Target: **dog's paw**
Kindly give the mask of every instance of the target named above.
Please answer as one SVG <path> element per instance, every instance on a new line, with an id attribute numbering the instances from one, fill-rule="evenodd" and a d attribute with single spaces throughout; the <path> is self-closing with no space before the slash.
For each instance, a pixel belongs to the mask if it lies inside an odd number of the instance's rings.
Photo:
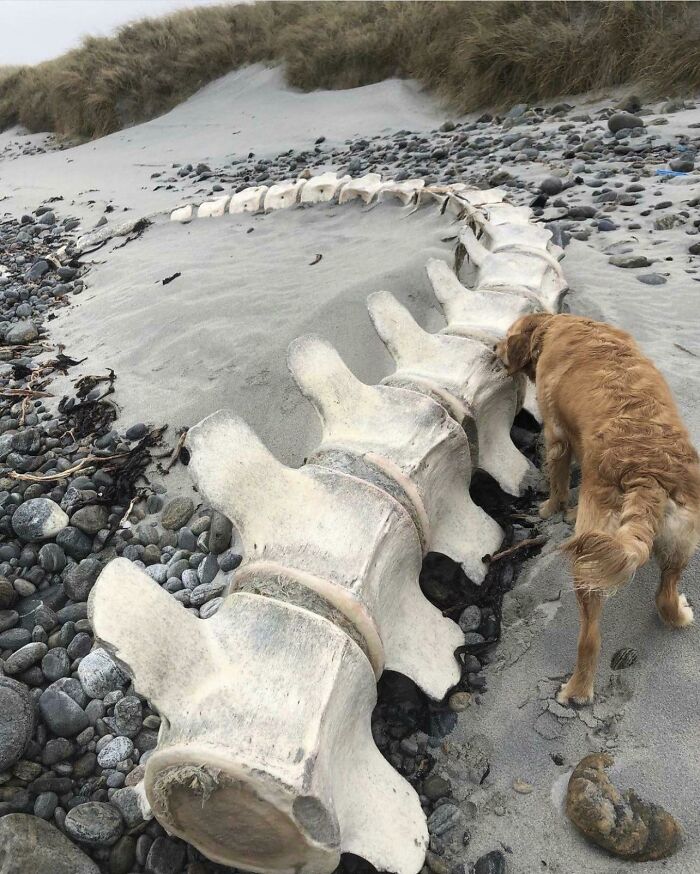
<path id="1" fill-rule="evenodd" d="M 592 687 L 589 692 L 585 692 L 572 686 L 572 681 L 563 684 L 556 696 L 556 701 L 560 704 L 565 706 L 573 704 L 580 705 L 592 704 L 594 696 Z"/>
<path id="2" fill-rule="evenodd" d="M 547 500 L 539 505 L 539 516 L 543 519 L 548 519 L 560 511 L 560 506 L 558 502 L 552 502 L 551 500 Z"/>
<path id="3" fill-rule="evenodd" d="M 679 594 L 678 601 L 679 606 L 677 627 L 686 627 L 694 622 L 694 613 L 693 609 L 689 604 L 685 594 Z"/>
<path id="4" fill-rule="evenodd" d="M 578 505 L 570 508 L 566 511 L 565 518 L 567 522 L 571 524 L 575 524 L 577 519 Z"/>

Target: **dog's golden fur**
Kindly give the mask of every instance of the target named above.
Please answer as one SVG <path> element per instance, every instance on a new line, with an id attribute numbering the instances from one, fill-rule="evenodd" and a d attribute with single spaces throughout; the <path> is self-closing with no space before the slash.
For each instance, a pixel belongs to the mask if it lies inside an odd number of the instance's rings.
<path id="1" fill-rule="evenodd" d="M 567 315 L 533 314 L 517 320 L 496 350 L 510 373 L 525 372 L 535 381 L 543 425 L 551 494 L 539 510 L 544 518 L 566 508 L 572 453 L 579 462 L 582 475 L 574 535 L 565 547 L 573 560 L 574 586 L 581 618 L 577 664 L 571 679 L 561 687 L 558 700 L 585 703 L 591 701 L 600 645 L 599 619 L 605 594 L 626 583 L 654 551 L 661 567 L 661 580 L 656 597 L 657 610 L 668 625 L 678 628 L 691 624 L 694 615 L 684 595 L 678 593 L 677 584 L 700 539 L 700 464 L 666 381 L 626 332 L 589 319 Z"/>

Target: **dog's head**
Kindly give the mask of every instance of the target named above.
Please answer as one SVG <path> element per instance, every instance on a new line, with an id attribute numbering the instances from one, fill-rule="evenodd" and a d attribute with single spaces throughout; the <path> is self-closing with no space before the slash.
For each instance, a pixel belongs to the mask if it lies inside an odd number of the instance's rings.
<path id="1" fill-rule="evenodd" d="M 554 316 L 548 313 L 536 313 L 521 317 L 510 327 L 505 338 L 496 345 L 496 353 L 505 366 L 509 375 L 513 375 L 522 371 L 534 381 L 537 362 L 542 350 L 542 346 L 547 329 Z"/>

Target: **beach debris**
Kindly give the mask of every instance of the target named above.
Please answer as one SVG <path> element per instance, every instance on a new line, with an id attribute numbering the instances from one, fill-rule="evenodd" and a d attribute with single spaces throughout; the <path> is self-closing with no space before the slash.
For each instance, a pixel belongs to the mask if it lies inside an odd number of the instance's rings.
<path id="1" fill-rule="evenodd" d="M 173 281 L 183 275 L 178 271 L 162 280 L 162 285 L 165 286 L 169 284 Z"/>
<path id="2" fill-rule="evenodd" d="M 309 264 L 309 266 L 313 266 L 318 263 L 322 260 L 323 256 L 322 254 L 316 254 L 313 260 Z"/>
<path id="3" fill-rule="evenodd" d="M 569 781 L 566 799 L 566 813 L 579 830 L 590 840 L 617 856 L 639 862 L 663 859 L 672 855 L 680 848 L 682 841 L 681 827 L 674 817 L 657 804 L 643 800 L 631 788 L 621 794 L 610 780 L 606 770 L 614 764 L 613 756 L 605 753 L 587 755 L 575 768 Z"/>

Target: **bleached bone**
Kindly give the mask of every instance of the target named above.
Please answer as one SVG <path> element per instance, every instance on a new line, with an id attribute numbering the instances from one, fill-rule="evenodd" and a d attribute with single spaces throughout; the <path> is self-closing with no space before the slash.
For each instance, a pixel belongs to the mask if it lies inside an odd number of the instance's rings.
<path id="1" fill-rule="evenodd" d="M 357 179 L 351 179 L 348 183 L 344 185 L 339 195 L 339 203 L 342 204 L 357 198 L 361 199 L 366 204 L 370 203 L 378 192 L 382 184 L 382 178 L 380 174 L 374 173 L 369 173 L 364 176 Z"/>
<path id="2" fill-rule="evenodd" d="M 341 188 L 352 179 L 348 174 L 340 178 L 333 172 L 327 172 L 310 178 L 306 183 L 302 190 L 300 200 L 301 203 L 316 203 L 327 202 L 333 199 Z"/>
<path id="3" fill-rule="evenodd" d="M 391 198 L 399 199 L 404 206 L 408 205 L 416 198 L 416 194 L 424 187 L 425 183 L 423 179 L 414 179 L 398 182 L 391 181 L 383 183 L 377 194 L 377 200 L 382 201 Z"/>
<path id="4" fill-rule="evenodd" d="M 302 608 L 253 594 L 232 594 L 210 620 L 197 619 L 127 559 L 114 559 L 103 571 L 89 596 L 89 614 L 94 632 L 134 679 L 135 687 L 155 705 L 162 719 L 158 742 L 146 765 L 144 785 L 153 812 L 167 831 L 188 841 L 215 862 L 259 872 L 325 874 L 337 866 L 341 851 L 360 855 L 381 870 L 417 874 L 423 863 L 428 835 L 418 796 L 378 752 L 371 735 L 370 718 L 377 695 L 370 663 L 352 640 L 331 622 Z"/>
<path id="5" fill-rule="evenodd" d="M 194 215 L 194 205 L 188 204 L 175 209 L 171 213 L 169 218 L 173 221 L 184 223 L 191 221 Z"/>
<path id="6" fill-rule="evenodd" d="M 379 292 L 369 296 L 368 301 L 370 315 L 377 331 L 396 363 L 396 372 L 384 379 L 383 384 L 407 388 L 429 395 L 443 405 L 457 422 L 473 419 L 478 435 L 478 464 L 499 482 L 503 489 L 513 494 L 520 494 L 536 477 L 534 466 L 517 450 L 510 437 L 510 430 L 524 393 L 524 380 L 509 378 L 493 351 L 479 341 L 463 337 L 426 333 L 415 321 L 408 311 L 389 292 Z"/>
<path id="7" fill-rule="evenodd" d="M 264 185 L 247 188 L 233 195 L 229 205 L 229 214 L 252 213 L 260 211 L 263 207 L 263 203 L 269 187 Z"/>
<path id="8" fill-rule="evenodd" d="M 271 185 L 264 197 L 264 209 L 267 211 L 287 208 L 297 203 L 300 195 L 306 183 L 306 179 L 298 179 L 293 181 L 285 181 Z"/>
<path id="9" fill-rule="evenodd" d="M 512 323 L 523 315 L 543 310 L 541 306 L 530 298 L 505 291 L 480 290 L 464 287 L 447 263 L 439 259 L 428 259 L 426 270 L 434 292 L 444 311 L 447 323 L 442 333 L 474 338 L 492 347 L 505 336 Z M 541 416 L 537 402 L 534 384 L 527 380 L 518 402 L 540 422 Z"/>
<path id="10" fill-rule="evenodd" d="M 524 295 L 540 303 L 550 312 L 558 312 L 561 300 L 567 288 L 560 265 L 554 257 L 546 252 L 536 253 L 524 252 L 513 249 L 503 249 L 497 252 L 491 252 L 476 236 L 470 227 L 464 227 L 460 233 L 460 240 L 468 256 L 465 262 L 470 261 L 477 267 L 477 274 L 472 284 L 479 290 L 502 290 Z"/>
<path id="11" fill-rule="evenodd" d="M 279 463 L 243 421 L 225 411 L 216 412 L 189 430 L 186 445 L 190 453 L 190 471 L 209 504 L 231 519 L 242 539 L 244 559 L 233 580 L 232 590 L 248 589 L 277 574 L 311 610 L 320 602 L 324 610 L 333 610 L 366 651 L 378 677 L 385 667 L 409 676 L 429 695 L 440 699 L 459 679 L 459 668 L 453 652 L 463 642 L 459 627 L 424 599 L 418 583 L 422 554 L 418 533 L 408 512 L 383 490 L 363 480 L 310 463 L 296 470 Z M 271 596 L 286 597 L 278 589 Z"/>
<path id="12" fill-rule="evenodd" d="M 200 205 L 197 212 L 198 218 L 209 217 L 219 217 L 224 215 L 229 201 L 229 196 L 223 196 L 212 201 L 205 202 Z"/>
<path id="13" fill-rule="evenodd" d="M 428 259 L 426 270 L 434 292 L 444 311 L 447 323 L 442 332 L 476 339 L 488 345 L 493 345 L 505 336 L 510 326 L 522 315 L 540 311 L 543 307 L 529 297 L 505 291 L 471 289 L 464 286 L 446 262 L 439 259 Z"/>
<path id="14" fill-rule="evenodd" d="M 288 357 L 289 367 L 302 392 L 314 405 L 324 426 L 321 443 L 307 461 L 313 465 L 322 465 L 366 479 L 389 493 L 407 509 L 419 532 L 424 552 L 438 551 L 460 563 L 469 577 L 478 584 L 483 581 L 486 569 L 482 556 L 496 551 L 502 539 L 502 532 L 498 524 L 473 503 L 469 494 L 471 471 L 470 448 L 463 430 L 437 402 L 413 392 L 385 386 L 370 386 L 359 381 L 347 367 L 333 346 L 319 337 L 307 336 L 292 342 Z"/>

